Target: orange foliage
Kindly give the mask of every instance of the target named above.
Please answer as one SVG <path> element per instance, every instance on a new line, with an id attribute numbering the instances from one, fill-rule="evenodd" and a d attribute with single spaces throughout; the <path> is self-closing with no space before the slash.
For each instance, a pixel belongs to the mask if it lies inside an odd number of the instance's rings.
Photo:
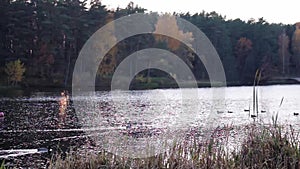
<path id="1" fill-rule="evenodd" d="M 300 22 L 296 23 L 296 29 L 293 35 L 292 42 L 292 47 L 293 51 L 296 55 L 300 55 Z"/>
<path id="2" fill-rule="evenodd" d="M 235 51 L 236 57 L 244 57 L 248 55 L 248 52 L 252 50 L 252 44 L 251 40 L 248 39 L 244 37 L 243 37 L 239 39 L 235 47 Z"/>
<path id="3" fill-rule="evenodd" d="M 251 40 L 248 39 L 244 37 L 243 37 L 239 39 L 235 47 L 235 55 L 237 58 L 238 64 L 237 66 L 240 73 L 242 73 L 243 69 L 245 65 L 246 59 L 252 49 L 252 44 Z"/>
<path id="4" fill-rule="evenodd" d="M 42 44 L 40 49 L 39 52 L 40 55 L 39 56 L 37 59 L 37 63 L 42 64 L 48 64 L 50 65 L 54 63 L 54 58 L 53 54 L 51 54 L 47 44 Z"/>

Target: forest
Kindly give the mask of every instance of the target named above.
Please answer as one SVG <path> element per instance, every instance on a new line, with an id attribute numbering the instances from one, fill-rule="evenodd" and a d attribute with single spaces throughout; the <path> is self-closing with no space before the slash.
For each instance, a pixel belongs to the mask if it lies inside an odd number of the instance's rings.
<path id="1" fill-rule="evenodd" d="M 40 87 L 70 87 L 72 83 L 72 74 L 77 57 L 82 47 L 91 35 L 107 23 L 126 15 L 137 13 L 147 13 L 146 9 L 130 2 L 125 9 L 118 8 L 114 10 L 107 9 L 105 5 L 98 0 L 51 0 L 1 0 L 0 5 L 0 86 Z M 184 13 L 173 13 L 172 15 L 179 16 L 195 25 L 206 34 L 218 52 L 224 67 L 228 85 L 251 85 L 257 68 L 262 71 L 261 81 L 266 83 L 275 79 L 296 77 L 300 76 L 300 24 L 291 25 L 268 23 L 263 17 L 246 21 L 238 19 L 229 19 L 215 12 L 200 11 L 196 14 Z M 200 60 L 196 58 L 189 48 L 175 40 L 157 35 L 145 34 L 127 38 L 116 45 L 107 55 L 99 67 L 96 83 L 103 89 L 109 86 L 110 80 L 116 67 L 127 56 L 139 50 L 152 47 L 160 48 L 168 50 L 179 56 L 188 64 L 200 84 L 209 81 L 207 73 Z M 133 83 L 145 84 L 153 88 L 172 86 L 172 76 L 158 70 L 146 70 L 138 74 Z M 162 16 L 157 22 L 155 29 L 159 29 L 160 25 L 165 24 L 173 25 L 176 29 L 176 20 L 164 21 Z M 175 29 L 170 31 L 180 31 Z"/>

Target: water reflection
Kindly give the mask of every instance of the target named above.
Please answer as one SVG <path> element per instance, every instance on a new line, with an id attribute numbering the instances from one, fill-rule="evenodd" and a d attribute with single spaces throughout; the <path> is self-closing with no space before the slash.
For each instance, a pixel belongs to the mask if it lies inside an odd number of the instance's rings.
<path id="1" fill-rule="evenodd" d="M 65 122 L 67 115 L 66 111 L 68 107 L 69 103 L 69 97 L 67 93 L 67 91 L 62 91 L 61 94 L 59 101 L 59 106 L 58 121 L 58 128 L 62 128 L 64 125 L 65 127 L 66 121 Z"/>
<path id="2" fill-rule="evenodd" d="M 76 117 L 74 109 L 70 107 L 66 110 L 64 114 L 59 114 L 59 108 L 58 97 L 54 97 L 46 101 L 37 101 L 40 99 L 31 100 L 28 98 L 23 98 L 14 100 L 8 99 L 0 99 L 1 110 L 5 112 L 5 118 L 0 120 L 1 129 L 0 132 L 0 149 L 15 149 L 34 148 L 47 147 L 49 146 L 55 148 L 60 145 L 60 149 L 67 149 L 72 145 L 83 144 L 84 138 L 76 138 L 84 133 L 81 131 L 58 131 L 59 128 L 73 129 L 80 128 L 80 126 Z M 82 141 L 78 141 L 81 139 Z"/>
<path id="3" fill-rule="evenodd" d="M 67 96 L 65 92 L 63 90 L 61 93 L 61 96 L 59 100 L 59 114 L 62 115 L 66 113 L 67 112 L 65 112 L 68 105 L 67 106 L 68 101 L 67 100 Z"/>
<path id="4" fill-rule="evenodd" d="M 207 118 L 208 112 L 215 111 L 217 119 L 213 122 L 218 126 L 229 126 L 233 124 L 236 126 L 242 126 L 253 122 L 253 119 L 249 117 L 249 112 L 243 110 L 248 109 L 251 104 L 252 87 L 230 87 L 226 88 L 225 109 L 220 110 L 217 106 L 212 108 L 213 102 L 218 104 L 219 100 L 212 100 L 210 96 L 212 92 L 211 88 L 191 89 L 184 89 L 200 93 L 198 98 L 188 98 L 183 104 L 179 89 L 158 90 L 121 92 L 117 99 L 113 99 L 110 92 L 97 92 L 95 98 L 71 98 L 70 105 L 62 108 L 61 103 L 65 103 L 57 93 L 36 93 L 30 97 L 6 98 L 0 99 L 1 111 L 5 112 L 5 118 L 0 118 L 0 149 L 27 148 L 35 148 L 62 145 L 66 150 L 69 146 L 83 143 L 91 135 L 99 134 L 99 138 L 107 137 L 108 142 L 110 138 L 123 136 L 143 140 L 153 137 L 159 137 L 168 129 L 176 128 L 178 123 L 182 123 L 191 136 L 197 135 L 201 135 L 201 129 L 208 123 Z M 259 119 L 265 122 L 271 122 L 271 116 L 279 111 L 278 118 L 280 124 L 290 124 L 294 125 L 296 129 L 300 129 L 299 116 L 294 116 L 293 112 L 300 112 L 300 107 L 298 101 L 300 98 L 300 85 L 287 85 L 285 86 L 272 86 L 258 87 L 259 97 L 259 110 L 264 110 L 264 113 L 259 112 Z M 81 99 L 95 102 L 95 112 L 81 112 L 87 120 L 93 120 L 92 122 L 84 121 L 84 119 L 78 119 L 78 112 L 75 112 L 72 103 L 72 99 Z M 94 127 L 97 129 L 92 132 L 83 131 Z M 278 106 L 282 97 L 285 98 L 281 107 Z M 181 106 L 184 106 L 187 112 L 182 112 Z M 69 129 L 83 129 L 81 130 L 71 130 Z M 179 119 L 182 117 L 187 117 L 184 119 Z M 226 113 L 229 111 L 233 113 Z"/>

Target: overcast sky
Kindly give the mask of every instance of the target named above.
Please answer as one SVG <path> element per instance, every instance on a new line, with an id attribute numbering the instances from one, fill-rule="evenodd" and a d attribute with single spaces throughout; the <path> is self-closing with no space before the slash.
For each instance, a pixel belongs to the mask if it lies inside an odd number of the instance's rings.
<path id="1" fill-rule="evenodd" d="M 241 0 L 185 0 L 181 1 L 169 0 L 101 0 L 102 4 L 106 5 L 108 9 L 125 8 L 128 4 L 131 1 L 140 6 L 147 9 L 148 11 L 159 12 L 169 12 L 173 13 L 174 11 L 178 13 L 185 12 L 195 13 L 199 13 L 203 10 L 207 12 L 215 11 L 220 14 L 224 16 L 225 15 L 227 19 L 234 19 L 239 18 L 246 21 L 252 18 L 256 19 L 262 17 L 270 23 L 276 23 L 293 24 L 300 21 L 300 0 L 248 0 L 247 1 Z"/>

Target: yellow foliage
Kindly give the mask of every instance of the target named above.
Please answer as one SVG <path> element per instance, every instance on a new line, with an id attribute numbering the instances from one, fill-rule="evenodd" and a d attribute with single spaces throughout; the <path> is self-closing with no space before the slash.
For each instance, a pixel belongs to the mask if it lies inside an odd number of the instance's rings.
<path id="1" fill-rule="evenodd" d="M 97 73 L 102 75 L 106 75 L 111 73 L 113 72 L 115 68 L 117 63 L 115 55 L 116 55 L 116 47 L 114 48 L 113 48 L 112 52 L 111 52 L 103 58 L 103 59 L 100 65 Z"/>
<path id="2" fill-rule="evenodd" d="M 116 56 L 118 49 L 117 47 L 113 47 L 105 56 L 102 60 L 102 62 L 101 62 L 97 73 L 100 74 L 109 74 L 113 72 L 115 68 L 117 63 L 116 58 Z M 115 44 L 116 44 L 117 39 L 116 38 L 114 35 L 114 24 L 111 25 L 113 26 L 109 28 L 110 31 L 105 34 L 100 35 L 107 41 L 98 41 L 98 43 L 95 43 L 94 47 L 99 49 L 101 51 L 105 50 L 109 50 L 108 47 L 108 46 L 112 46 Z M 113 21 L 114 17 L 115 16 L 111 13 L 109 13 L 106 19 L 106 21 L 107 23 Z"/>
<path id="3" fill-rule="evenodd" d="M 21 82 L 23 78 L 23 74 L 25 73 L 26 69 L 24 66 L 24 64 L 18 59 L 19 60 L 9 62 L 5 65 L 5 69 L 4 69 L 6 74 L 8 75 L 8 81 L 14 85 L 18 83 L 19 82 Z"/>
<path id="4" fill-rule="evenodd" d="M 191 47 L 191 42 L 194 40 L 192 32 L 187 32 L 185 33 L 181 30 L 179 30 L 179 26 L 178 28 L 176 17 L 168 14 L 164 14 L 164 15 L 159 16 L 157 23 L 155 26 L 155 30 L 154 33 L 159 34 L 171 34 L 171 38 L 161 35 L 156 35 L 155 38 L 156 41 L 165 42 L 167 43 L 169 49 L 173 50 L 174 51 L 178 49 L 180 47 L 181 43 L 181 42 L 175 39 L 180 39 L 184 41 L 184 43 Z"/>

